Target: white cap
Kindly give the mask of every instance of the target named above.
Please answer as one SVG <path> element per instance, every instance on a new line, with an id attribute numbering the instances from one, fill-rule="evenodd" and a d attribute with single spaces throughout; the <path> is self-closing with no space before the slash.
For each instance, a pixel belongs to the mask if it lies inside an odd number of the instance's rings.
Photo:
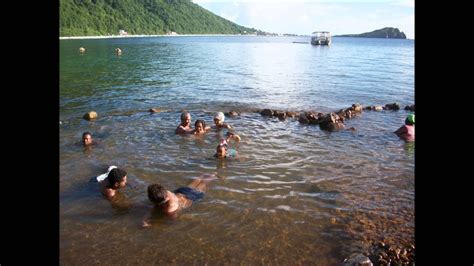
<path id="1" fill-rule="evenodd" d="M 214 119 L 217 119 L 221 121 L 222 122 L 224 122 L 225 118 L 224 114 L 222 112 L 218 112 L 214 117 Z"/>

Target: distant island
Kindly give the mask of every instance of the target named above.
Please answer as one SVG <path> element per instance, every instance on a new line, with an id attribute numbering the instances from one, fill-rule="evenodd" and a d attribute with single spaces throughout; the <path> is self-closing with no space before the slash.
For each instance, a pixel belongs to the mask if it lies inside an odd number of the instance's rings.
<path id="1" fill-rule="evenodd" d="M 117 35 L 121 36 L 134 35 L 171 35 L 194 34 L 229 34 L 252 35 L 276 35 L 252 28 L 244 27 L 216 15 L 189 0 L 80 0 L 60 0 L 60 25 L 59 29 L 60 37 L 69 36 L 106 36 Z"/>
<path id="2" fill-rule="evenodd" d="M 371 38 L 380 38 L 401 39 L 406 39 L 406 35 L 397 28 L 390 27 L 387 27 L 380 29 L 370 32 L 358 34 L 354 34 L 336 35 L 332 37 L 350 37 Z"/>

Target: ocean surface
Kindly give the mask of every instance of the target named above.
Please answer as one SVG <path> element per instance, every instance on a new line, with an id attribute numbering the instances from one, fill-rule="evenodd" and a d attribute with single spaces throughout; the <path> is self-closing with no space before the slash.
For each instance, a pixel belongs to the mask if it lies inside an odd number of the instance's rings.
<path id="1" fill-rule="evenodd" d="M 60 41 L 60 96 L 59 100 L 60 192 L 60 265 L 92 264 L 225 265 L 245 264 L 298 265 L 338 265 L 351 254 L 365 252 L 371 244 L 381 240 L 398 245 L 414 243 L 414 192 L 415 144 L 402 141 L 392 132 L 402 125 L 408 112 L 403 107 L 414 104 L 414 40 L 358 38 L 333 38 L 332 46 L 311 46 L 308 37 L 206 36 L 133 38 Z M 288 111 L 318 111 L 326 113 L 350 107 L 354 103 L 383 106 L 395 102 L 403 108 L 399 111 L 367 111 L 345 122 L 347 128 L 354 127 L 356 131 L 325 132 L 316 125 L 300 124 L 297 119 L 280 120 L 262 116 L 256 111 L 266 108 Z M 215 174 L 203 200 L 180 212 L 175 220 L 151 210 L 146 190 L 149 184 L 160 183 L 171 190 L 184 186 L 203 174 Z M 220 160 L 213 158 L 216 146 L 226 132 L 212 130 L 203 136 L 181 136 L 174 134 L 183 109 L 191 112 L 193 126 L 196 119 L 203 119 L 211 126 L 215 112 L 239 111 L 241 116 L 225 118 L 242 140 L 235 147 L 239 156 L 233 160 Z M 105 172 L 110 165 L 116 165 L 128 171 L 128 182 L 111 203 L 105 199 L 91 178 Z M 80 143 L 84 131 L 90 131 L 99 144 L 86 149 Z M 99 118 L 91 122 L 81 118 L 87 111 L 97 111 Z M 141 220 L 152 214 L 152 227 L 142 228 Z M 160 108 L 163 112 L 149 113 L 149 108 Z M 116 47 L 122 48 L 122 56 L 114 53 Z M 86 53 L 79 53 L 79 47 L 85 47 Z"/>

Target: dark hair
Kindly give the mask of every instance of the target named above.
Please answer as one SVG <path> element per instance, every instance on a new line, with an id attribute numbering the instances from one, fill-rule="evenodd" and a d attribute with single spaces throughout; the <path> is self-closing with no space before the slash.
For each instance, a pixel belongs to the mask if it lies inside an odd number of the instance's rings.
<path id="1" fill-rule="evenodd" d="M 148 186 L 148 197 L 150 201 L 157 204 L 161 204 L 165 199 L 167 191 L 162 185 L 158 184 L 152 184 Z"/>
<path id="2" fill-rule="evenodd" d="M 107 178 L 109 183 L 109 188 L 114 188 L 115 183 L 120 183 L 127 174 L 127 173 L 125 170 L 117 168 L 113 168 L 109 173 Z"/>
<path id="3" fill-rule="evenodd" d="M 184 121 L 187 115 L 189 114 L 190 116 L 190 113 L 188 112 L 182 112 L 181 115 L 181 121 Z"/>
<path id="4" fill-rule="evenodd" d="M 92 138 L 92 133 L 88 131 L 87 131 L 82 134 L 82 138 L 83 138 L 88 135 L 90 135 Z"/>
<path id="5" fill-rule="evenodd" d="M 206 127 L 206 125 L 204 120 L 199 119 L 195 121 L 195 127 L 197 127 L 197 124 L 200 123 L 202 124 L 204 130 Z"/>

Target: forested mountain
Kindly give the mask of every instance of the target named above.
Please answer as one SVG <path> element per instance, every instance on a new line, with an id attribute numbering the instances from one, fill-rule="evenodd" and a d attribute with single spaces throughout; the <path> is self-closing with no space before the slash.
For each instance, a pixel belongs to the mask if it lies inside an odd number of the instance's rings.
<path id="1" fill-rule="evenodd" d="M 118 35 L 119 30 L 124 30 L 130 34 L 165 34 L 169 32 L 175 32 L 179 34 L 248 34 L 258 32 L 262 33 L 254 29 L 241 26 L 216 15 L 194 3 L 190 0 L 60 0 L 60 36 L 80 36 L 103 35 Z"/>
<path id="2" fill-rule="evenodd" d="M 380 29 L 370 32 L 358 34 L 353 34 L 339 35 L 333 36 L 336 37 L 355 37 L 376 38 L 389 38 L 402 39 L 406 39 L 406 35 L 397 28 L 390 27 L 387 27 Z"/>

